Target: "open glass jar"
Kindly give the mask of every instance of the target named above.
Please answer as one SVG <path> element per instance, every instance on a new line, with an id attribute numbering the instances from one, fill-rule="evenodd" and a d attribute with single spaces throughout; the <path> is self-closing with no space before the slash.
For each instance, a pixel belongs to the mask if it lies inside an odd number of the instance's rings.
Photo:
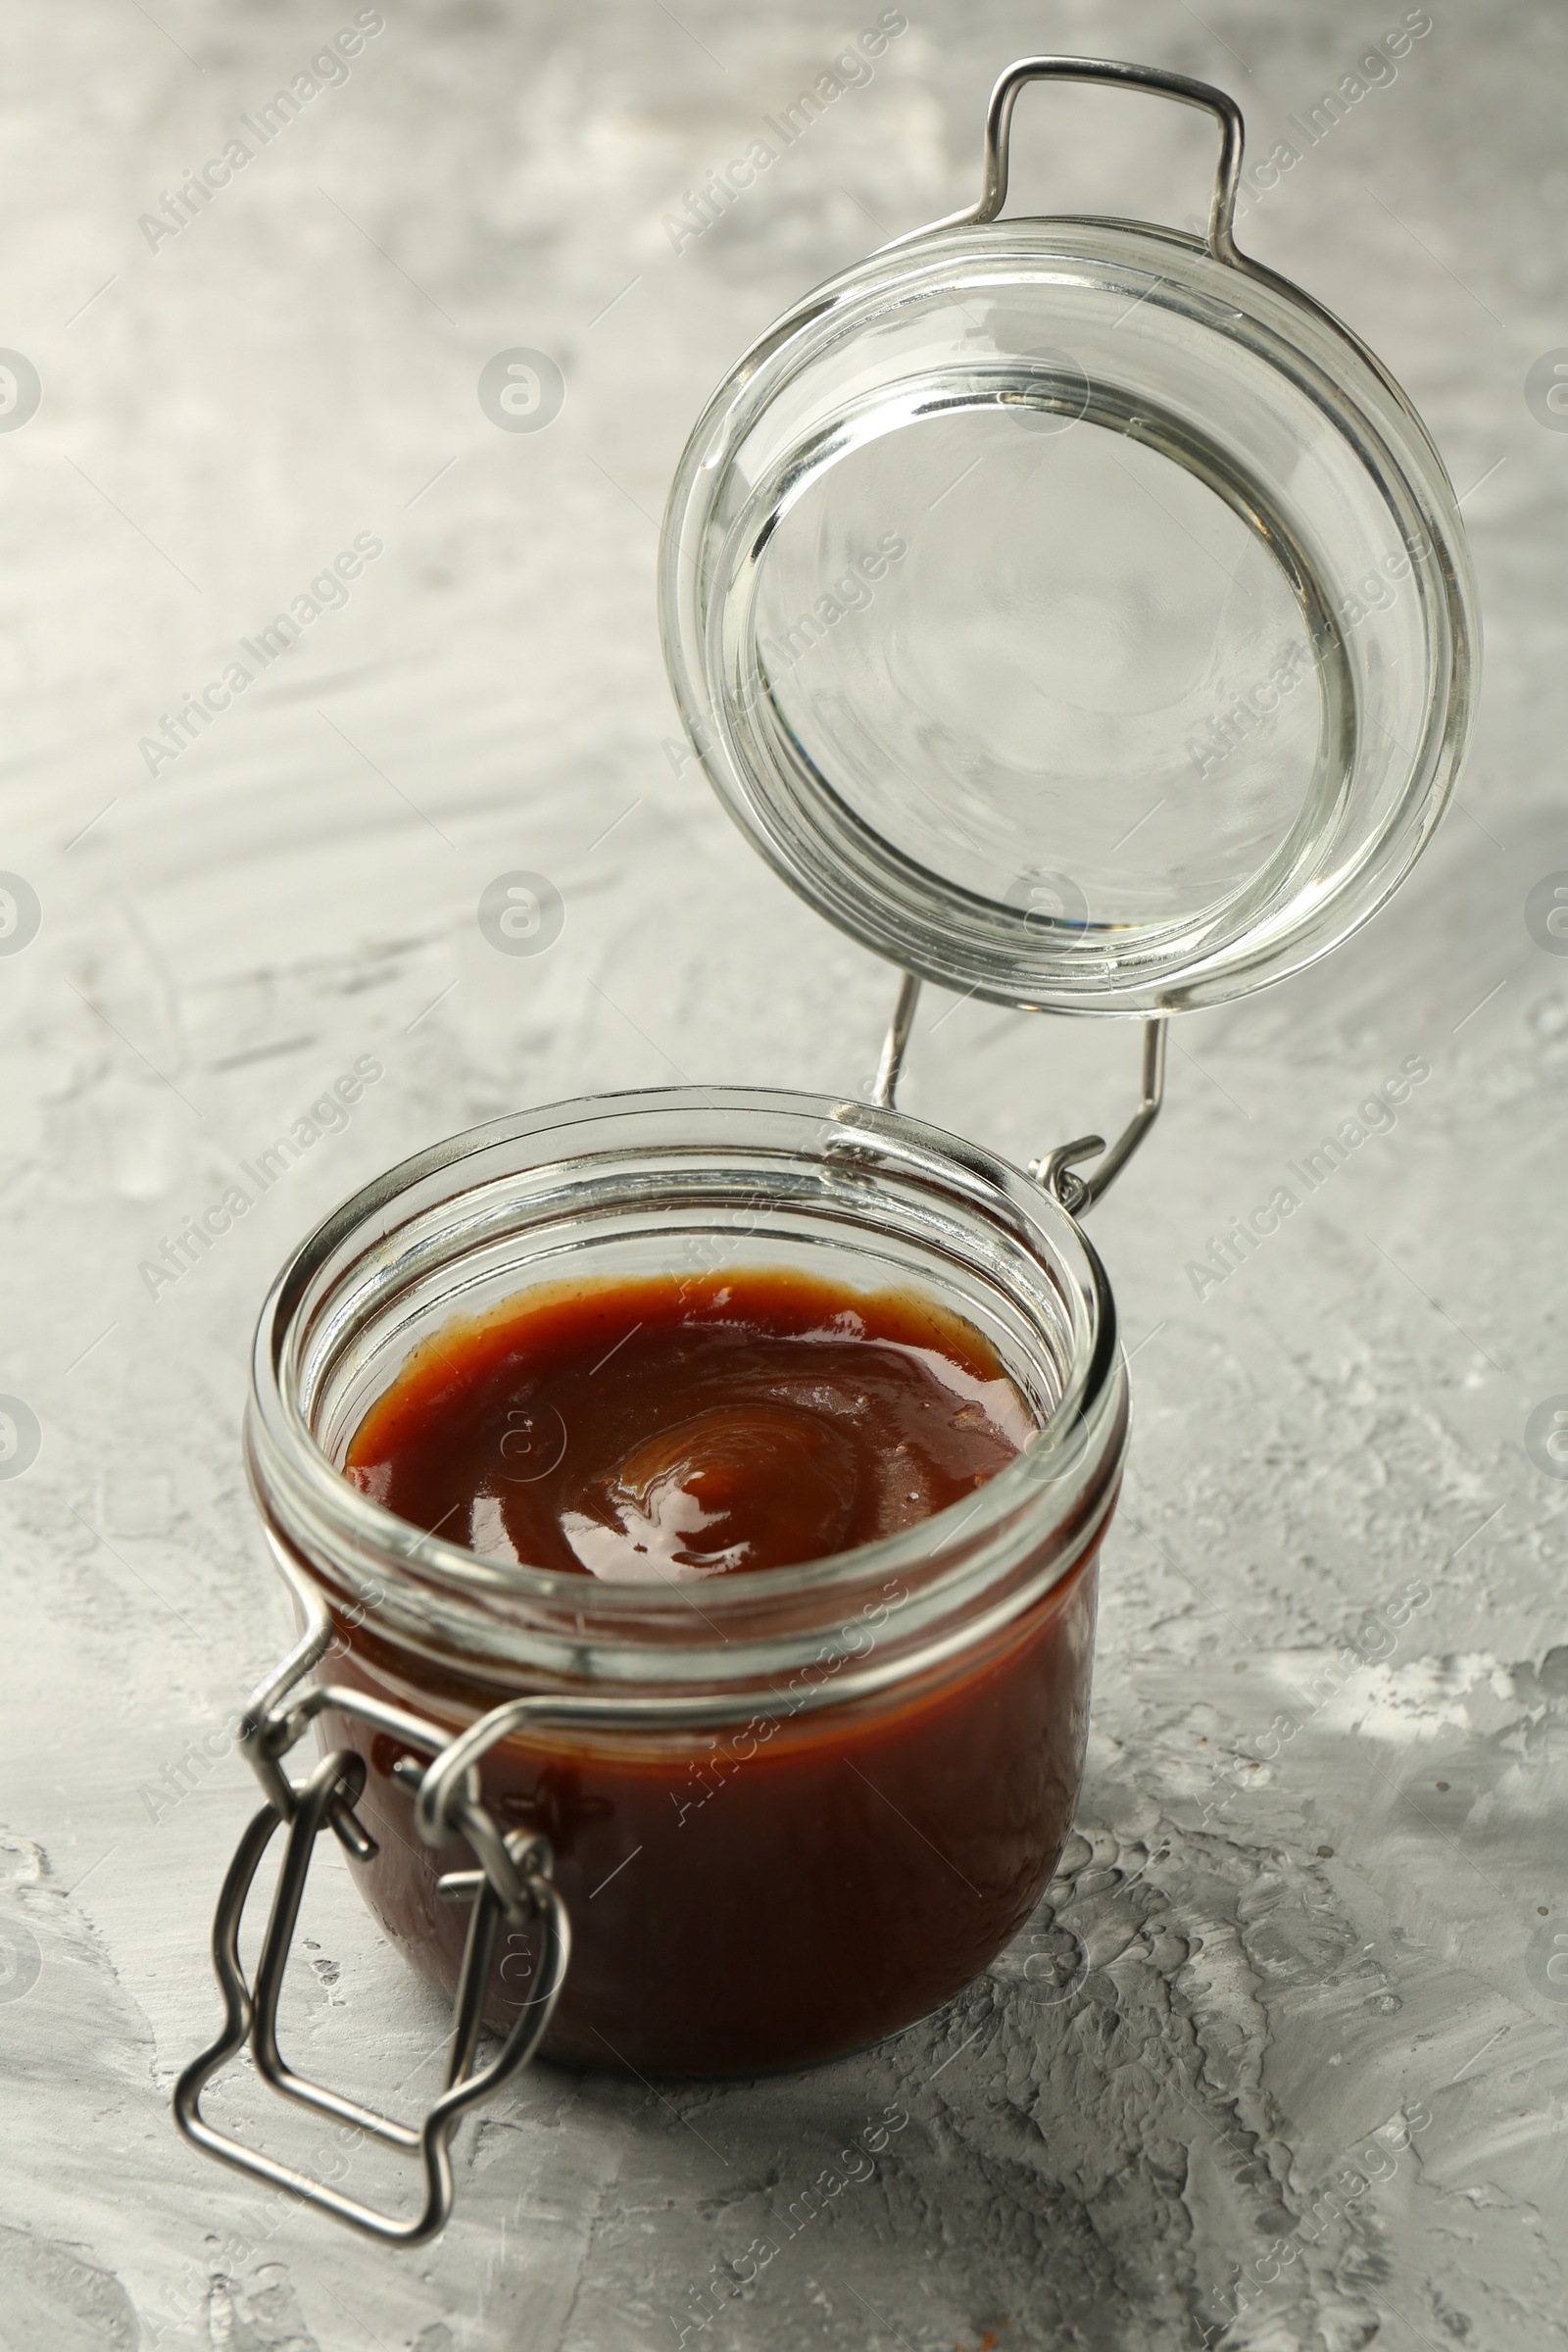
<path id="1" fill-rule="evenodd" d="M 723 2075 L 804 2064 L 895 2033 L 956 1993 L 1018 1929 L 1055 1866 L 1077 1797 L 1087 1717 L 1096 1563 L 1127 1446 L 1127 1382 L 1107 1282 L 1079 1223 L 1158 1112 L 1167 1015 L 1295 970 L 1365 919 L 1408 868 L 1449 791 L 1470 719 L 1474 633 L 1461 529 L 1443 466 L 1406 400 L 1363 348 L 1306 298 L 1237 255 L 1231 235 L 1241 119 L 1220 92 L 1128 67 L 1066 58 L 1014 66 L 992 98 L 981 203 L 819 287 L 741 360 L 695 429 L 672 491 L 661 607 L 671 674 L 693 743 L 731 812 L 797 890 L 906 973 L 872 1102 L 720 1089 L 606 1097 L 492 1124 L 407 1161 L 340 1207 L 293 1254 L 261 1315 L 247 1438 L 253 1489 L 304 1627 L 297 1647 L 250 1704 L 242 1741 L 267 1792 L 222 1887 L 214 1941 L 226 2026 L 177 2086 L 175 2116 L 197 2145 L 387 2241 L 416 2242 L 447 2219 L 455 2122 L 536 2050 L 575 2063 Z M 852 1291 L 901 1291 L 959 1317 L 994 1350 L 1036 1429 L 1021 1453 L 971 1495 L 896 1536 L 808 1565 L 665 1587 L 504 1565 L 400 1520 L 342 1474 L 358 1421 L 430 1334 L 534 1289 L 749 1268 L 825 1272 Z M 1023 1007 L 1145 1016 L 1142 1101 L 1122 1137 L 1064 1142 L 1024 1171 L 898 1112 L 895 1088 L 923 978 Z M 277 1998 L 316 1836 L 336 1833 L 385 1932 L 455 1999 L 448 2088 L 417 2127 L 380 2117 L 294 2075 L 277 2048 Z M 1119 221 L 998 222 L 1016 90 L 1045 74 L 1131 84 L 1206 109 L 1221 126 L 1209 240 Z M 248 2041 L 259 2072 L 288 2097 L 419 2155 L 423 2205 L 399 2221 L 225 2137 L 200 2111 L 204 2083 Z M 285 1824 L 288 1841 L 254 1984 L 239 1965 L 238 1922 L 266 1846 Z M 282 1760 L 314 1722 L 324 1755 L 298 1787 Z M 501 2054 L 476 2071 L 483 2024 L 502 2033 Z"/>
<path id="2" fill-rule="evenodd" d="M 250 1438 L 252 1479 L 272 1542 L 353 1636 L 331 1681 L 434 1718 L 448 1739 L 526 1690 L 527 1713 L 484 1760 L 484 1799 L 502 1827 L 543 1833 L 574 1930 L 574 1953 L 544 2047 L 574 2062 L 712 2075 L 794 2065 L 862 2045 L 950 1998 L 1012 1936 L 1052 1871 L 1071 1824 L 1086 1727 L 1095 1549 L 1112 1503 L 1126 1435 L 1126 1382 L 1102 1268 L 1058 1205 L 1000 1162 L 944 1167 L 940 1139 L 896 1114 L 802 1098 L 683 1093 L 591 1101 L 506 1122 L 397 1169 L 305 1246 L 262 1319 Z M 413 1528 L 362 1494 L 335 1467 L 359 1416 L 422 1336 L 534 1286 L 696 1270 L 710 1263 L 828 1272 L 843 1288 L 922 1293 L 983 1332 L 1047 1436 L 962 1504 L 878 1544 L 803 1567 L 684 1584 L 619 1582 L 504 1567 Z M 392 1936 L 451 1991 L 466 1924 L 435 1885 L 461 1858 L 423 1847 L 396 1764 L 424 1754 L 385 1731 L 370 1742 L 357 1817 L 382 1849 L 360 1868 L 368 1898 Z M 533 1941 L 517 1932 L 490 1991 L 491 2020 L 508 2025 L 541 1986 Z M 353 1745 L 353 1722 L 330 1707 L 321 1719 L 328 1745 Z"/>

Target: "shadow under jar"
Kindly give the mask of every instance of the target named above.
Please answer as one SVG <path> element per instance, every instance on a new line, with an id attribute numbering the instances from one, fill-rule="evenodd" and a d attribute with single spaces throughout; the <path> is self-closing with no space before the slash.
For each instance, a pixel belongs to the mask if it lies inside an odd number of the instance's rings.
<path id="1" fill-rule="evenodd" d="M 539 1697 L 537 1719 L 490 1749 L 479 1769 L 484 1803 L 504 1830 L 543 1831 L 572 1931 L 572 1956 L 542 2051 L 580 2064 L 709 2075 L 785 2068 L 845 2053 L 906 2026 L 961 1989 L 1016 1932 L 1051 1877 L 1072 1822 L 1087 1731 L 1098 1547 L 1114 1502 L 1127 1435 L 1127 1383 L 1102 1268 L 1070 1217 L 1017 1172 L 894 1112 L 809 1097 L 687 1091 L 582 1102 L 482 1129 L 393 1170 L 318 1230 L 285 1270 L 260 1321 L 247 1450 L 270 1538 L 295 1583 L 319 1592 L 339 1631 L 322 1677 L 458 1733 L 519 1691 Z M 867 1295 L 894 1290 L 960 1317 L 990 1346 L 1039 1429 L 1024 1449 L 969 1497 L 893 1537 L 803 1567 L 733 1572 L 695 1585 L 624 1584 L 488 1561 L 398 1519 L 344 1479 L 341 1465 L 363 1414 L 423 1339 L 537 1286 L 700 1273 L 713 1266 L 796 1270 Z M 467 1919 L 436 1886 L 473 1858 L 422 1842 L 397 1765 L 428 1755 L 329 1709 L 319 1719 L 324 1746 L 357 1750 L 367 1769 L 354 1813 L 380 1850 L 354 1866 L 367 1901 L 395 1944 L 449 1994 L 458 1979 Z M 484 2011 L 504 2031 L 542 1990 L 537 1931 L 518 1926 L 499 1937 Z"/>

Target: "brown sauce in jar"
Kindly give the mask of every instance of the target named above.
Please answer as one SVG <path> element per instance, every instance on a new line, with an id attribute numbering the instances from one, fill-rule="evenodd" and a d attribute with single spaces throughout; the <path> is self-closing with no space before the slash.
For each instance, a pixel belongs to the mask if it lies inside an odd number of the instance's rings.
<path id="1" fill-rule="evenodd" d="M 1033 1423 L 994 1352 L 971 1327 L 906 1293 L 861 1294 L 796 1272 L 764 1269 L 697 1279 L 651 1278 L 517 1298 L 485 1318 L 448 1326 L 422 1347 L 358 1427 L 344 1466 L 353 1482 L 400 1517 L 494 1559 L 607 1578 L 680 1581 L 805 1563 L 889 1536 L 940 1511 L 994 1476 L 1025 1443 Z"/>

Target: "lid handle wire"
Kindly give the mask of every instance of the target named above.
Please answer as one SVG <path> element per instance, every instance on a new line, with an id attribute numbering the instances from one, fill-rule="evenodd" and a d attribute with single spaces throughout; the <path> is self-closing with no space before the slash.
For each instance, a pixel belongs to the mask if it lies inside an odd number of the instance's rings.
<path id="1" fill-rule="evenodd" d="M 1215 86 L 1158 69 L 1122 62 L 1066 55 L 1051 55 L 1018 60 L 1001 75 L 992 93 L 986 116 L 982 194 L 975 204 L 912 233 L 917 238 L 947 229 L 987 223 L 1001 216 L 1007 192 L 1011 118 L 1016 99 L 1024 84 L 1033 80 L 1058 79 L 1145 91 L 1209 113 L 1220 125 L 1220 152 L 1210 203 L 1207 235 L 1208 250 L 1217 262 L 1244 268 L 1234 240 L 1234 217 L 1244 147 L 1244 120 L 1233 98 Z M 896 245 L 912 241 L 913 237 L 895 240 Z"/>

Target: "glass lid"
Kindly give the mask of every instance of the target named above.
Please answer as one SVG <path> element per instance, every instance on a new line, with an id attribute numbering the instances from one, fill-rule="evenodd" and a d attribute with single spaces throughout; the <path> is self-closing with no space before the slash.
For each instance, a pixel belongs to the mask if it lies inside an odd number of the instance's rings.
<path id="1" fill-rule="evenodd" d="M 1303 966 L 1367 919 L 1407 871 L 1446 804 L 1468 729 L 1476 676 L 1473 596 L 1457 506 L 1441 461 L 1407 399 L 1370 352 L 1307 296 L 1236 251 L 1231 223 L 1244 134 L 1236 106 L 1207 84 L 1105 61 L 1048 57 L 1015 64 L 996 86 L 987 122 L 985 192 L 973 209 L 881 251 L 807 295 L 736 364 L 694 428 L 671 491 L 660 586 L 666 660 L 687 730 L 720 797 L 761 853 L 811 905 L 861 942 L 920 977 L 1009 1004 L 1086 1013 L 1153 1013 L 1231 998 Z M 1206 241 L 1168 228 L 1098 219 L 1001 220 L 1012 102 L 1024 81 L 1048 75 L 1133 86 L 1208 110 L 1221 126 L 1221 156 Z"/>

